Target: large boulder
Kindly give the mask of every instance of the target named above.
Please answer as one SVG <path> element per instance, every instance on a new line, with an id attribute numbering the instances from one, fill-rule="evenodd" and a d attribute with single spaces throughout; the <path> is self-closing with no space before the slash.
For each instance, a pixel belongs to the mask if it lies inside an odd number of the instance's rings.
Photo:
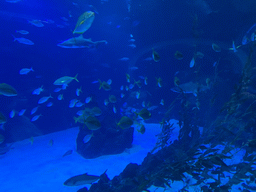
<path id="1" fill-rule="evenodd" d="M 133 137 L 134 128 L 122 129 L 119 126 L 118 128 L 114 118 L 110 115 L 105 115 L 103 120 L 101 122 L 101 128 L 93 131 L 93 135 L 88 142 L 84 141 L 84 137 L 89 134 L 92 134 L 92 131 L 87 128 L 86 126 L 82 125 L 80 126 L 80 130 L 78 134 L 76 142 L 77 144 L 77 152 L 83 156 L 85 158 L 95 158 L 103 155 L 118 154 L 123 152 L 126 148 L 130 148 L 132 147 Z"/>

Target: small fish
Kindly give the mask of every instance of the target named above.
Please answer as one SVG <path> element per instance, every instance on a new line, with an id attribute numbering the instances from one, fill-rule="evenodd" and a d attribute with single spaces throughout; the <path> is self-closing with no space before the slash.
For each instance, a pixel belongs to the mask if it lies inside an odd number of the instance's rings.
<path id="1" fill-rule="evenodd" d="M 110 78 L 107 82 L 107 84 L 111 85 L 112 84 L 112 80 Z"/>
<path id="2" fill-rule="evenodd" d="M 174 84 L 175 86 L 179 86 L 180 85 L 180 81 L 178 77 L 175 76 L 174 80 Z"/>
<path id="3" fill-rule="evenodd" d="M 158 53 L 155 51 L 154 50 L 152 47 L 152 57 L 155 62 L 159 62 L 160 61 L 160 57 Z"/>
<path id="4" fill-rule="evenodd" d="M 177 51 L 176 51 L 174 55 L 177 60 L 182 60 L 183 58 L 183 54 L 181 52 Z"/>
<path id="5" fill-rule="evenodd" d="M 142 120 L 146 120 L 150 119 L 151 115 L 151 114 L 148 109 L 144 108 L 139 112 L 134 114 L 136 114 L 136 115 L 141 117 L 142 118 L 144 119 Z"/>
<path id="6" fill-rule="evenodd" d="M 42 86 L 36 89 L 31 93 L 35 95 L 40 95 L 40 94 L 44 89 L 43 88 L 43 84 Z"/>
<path id="7" fill-rule="evenodd" d="M 140 96 L 140 92 L 138 90 L 136 93 L 136 97 L 138 100 Z"/>
<path id="8" fill-rule="evenodd" d="M 30 114 L 32 115 L 38 110 L 38 106 L 36 107 L 35 107 L 31 110 Z"/>
<path id="9" fill-rule="evenodd" d="M 194 67 L 195 63 L 195 59 L 194 56 L 190 62 L 190 68 Z"/>
<path id="10" fill-rule="evenodd" d="M 146 126 L 142 125 L 141 124 L 140 129 L 136 130 L 142 134 L 146 133 L 145 132 L 145 127 Z"/>
<path id="11" fill-rule="evenodd" d="M 98 81 L 99 81 L 100 85 L 99 89 L 103 88 L 106 92 L 107 91 L 111 90 L 111 86 L 106 82 L 105 81 L 101 82 L 100 78 Z"/>
<path id="12" fill-rule="evenodd" d="M 32 71 L 34 71 L 32 68 L 32 66 L 29 70 L 29 68 L 24 68 L 19 71 L 20 76 L 21 75 L 25 75 Z"/>
<path id="13" fill-rule="evenodd" d="M 229 48 L 229 50 L 233 50 L 236 54 L 238 48 L 242 46 L 241 45 L 239 46 L 235 46 L 235 42 L 233 40 L 232 44 L 232 48 Z"/>
<path id="14" fill-rule="evenodd" d="M 20 0 L 5 0 L 6 2 L 11 3 L 16 3 L 22 1 Z"/>
<path id="15" fill-rule="evenodd" d="M 82 107 L 85 103 L 80 102 L 79 100 L 75 105 L 75 107 Z"/>
<path id="16" fill-rule="evenodd" d="M 37 27 L 44 27 L 44 24 L 39 20 L 32 20 L 27 22 L 29 22 L 29 23 Z"/>
<path id="17" fill-rule="evenodd" d="M 123 93 L 121 93 L 120 97 L 123 98 L 125 97 L 125 94 Z"/>
<path id="18" fill-rule="evenodd" d="M 85 124 L 89 130 L 97 130 L 101 128 L 101 124 L 97 118 L 93 116 L 88 116 L 84 121 Z"/>
<path id="19" fill-rule="evenodd" d="M 131 90 L 134 88 L 134 84 L 130 84 L 129 87 L 130 91 Z"/>
<path id="20" fill-rule="evenodd" d="M 133 39 L 128 40 L 131 42 L 135 42 L 137 40 Z"/>
<path id="21" fill-rule="evenodd" d="M 82 90 L 81 91 L 82 87 L 78 88 L 76 90 L 76 95 L 79 96 L 81 95 L 79 94 L 83 91 Z"/>
<path id="22" fill-rule="evenodd" d="M 212 49 L 216 52 L 221 52 L 221 48 L 217 45 L 218 44 L 212 43 Z"/>
<path id="23" fill-rule="evenodd" d="M 110 103 L 109 102 L 106 98 L 104 101 L 104 105 L 106 106 Z"/>
<path id="24" fill-rule="evenodd" d="M 53 84 L 56 85 L 65 85 L 63 84 L 67 85 L 74 80 L 77 80 L 75 81 L 79 82 L 77 78 L 78 74 L 77 73 L 75 77 L 65 76 L 62 77 L 56 80 Z"/>
<path id="25" fill-rule="evenodd" d="M 130 80 L 130 75 L 128 74 L 126 74 L 126 80 L 129 84 Z"/>
<path id="26" fill-rule="evenodd" d="M 113 106 L 113 112 L 116 113 L 117 113 L 117 110 L 115 106 Z"/>
<path id="27" fill-rule="evenodd" d="M 131 127 L 133 124 L 133 123 L 132 119 L 126 116 L 123 116 L 117 124 L 117 126 L 118 126 L 123 129 L 127 129 Z"/>
<path id="28" fill-rule="evenodd" d="M 38 115 L 36 115 L 30 120 L 33 122 L 39 119 L 40 116 L 42 116 L 42 114 Z"/>
<path id="29" fill-rule="evenodd" d="M 109 102 L 112 103 L 116 103 L 117 102 L 117 98 L 113 95 L 109 95 Z"/>
<path id="30" fill-rule="evenodd" d="M 129 61 L 131 59 L 127 57 L 123 57 L 118 60 L 123 61 Z"/>
<path id="31" fill-rule="evenodd" d="M 162 86 L 162 80 L 159 76 L 159 78 L 156 78 L 157 84 L 157 86 L 161 88 Z"/>
<path id="32" fill-rule="evenodd" d="M 52 102 L 48 102 L 50 103 L 46 103 L 48 104 L 45 106 L 50 107 L 54 104 Z"/>
<path id="33" fill-rule="evenodd" d="M 69 150 L 63 154 L 62 157 L 64 157 L 72 154 L 73 152 L 73 150 Z"/>
<path id="34" fill-rule="evenodd" d="M 92 97 L 87 97 L 85 101 L 85 103 L 90 103 L 92 99 Z"/>
<path id="35" fill-rule="evenodd" d="M 164 100 L 162 99 L 161 98 L 160 105 L 164 105 Z"/>
<path id="36" fill-rule="evenodd" d="M 70 99 L 69 108 L 71 108 L 75 107 L 75 104 L 79 101 L 76 99 L 72 99 L 71 101 Z"/>
<path id="37" fill-rule="evenodd" d="M 61 101 L 62 100 L 64 99 L 63 94 L 59 94 L 57 98 L 57 99 Z"/>
<path id="38" fill-rule="evenodd" d="M 53 98 L 51 95 L 49 96 L 43 97 L 38 100 L 38 104 L 41 104 L 46 102 L 51 98 Z"/>
<path id="39" fill-rule="evenodd" d="M 0 111 L 0 123 L 1 125 L 7 122 L 6 118 Z"/>
<path id="40" fill-rule="evenodd" d="M 58 92 L 62 90 L 62 88 L 58 88 L 54 89 L 54 92 Z"/>
<path id="41" fill-rule="evenodd" d="M 91 134 L 87 134 L 83 139 L 83 143 L 88 143 L 91 139 L 93 137 L 93 133 Z"/>
<path id="42" fill-rule="evenodd" d="M 13 118 L 15 115 L 15 110 L 12 110 L 9 115 L 10 118 Z"/>
<path id="43" fill-rule="evenodd" d="M 133 66 L 135 67 L 130 67 L 129 70 L 134 71 L 139 69 L 140 68 Z"/>
<path id="44" fill-rule="evenodd" d="M 203 53 L 198 51 L 197 53 L 196 51 L 195 57 L 198 58 L 203 59 L 204 55 Z"/>
<path id="45" fill-rule="evenodd" d="M 22 44 L 30 45 L 34 45 L 34 41 L 33 43 L 31 40 L 21 37 L 22 38 L 17 38 L 13 35 L 12 35 L 14 39 L 13 41 L 15 41 L 13 42 L 17 41 Z"/>
<path id="46" fill-rule="evenodd" d="M 136 49 L 136 45 L 135 44 L 132 44 L 128 45 L 128 46 L 134 49 L 135 47 Z"/>
<path id="47" fill-rule="evenodd" d="M 124 86 L 122 85 L 120 88 L 121 91 L 124 90 Z"/>
<path id="48" fill-rule="evenodd" d="M 68 86 L 68 84 L 63 84 L 61 89 L 65 90 Z"/>
<path id="49" fill-rule="evenodd" d="M 26 110 L 27 109 L 21 109 L 18 114 L 20 116 L 24 115 L 24 114 Z"/>
<path id="50" fill-rule="evenodd" d="M 144 79 L 144 84 L 147 85 L 148 83 L 148 78 L 146 76 Z"/>
<path id="51" fill-rule="evenodd" d="M 79 110 L 76 114 L 79 116 L 83 115 L 84 114 L 84 110 Z"/>
<path id="52" fill-rule="evenodd" d="M 146 108 L 145 107 L 146 105 L 144 100 L 142 103 L 142 107 Z"/>
<path id="53" fill-rule="evenodd" d="M 29 34 L 29 32 L 25 30 L 16 30 L 16 33 L 19 33 L 25 35 Z"/>

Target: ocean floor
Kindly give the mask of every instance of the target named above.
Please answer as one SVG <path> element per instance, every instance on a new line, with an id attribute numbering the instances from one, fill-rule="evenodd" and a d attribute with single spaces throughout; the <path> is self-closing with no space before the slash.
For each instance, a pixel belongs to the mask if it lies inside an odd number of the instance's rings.
<path id="1" fill-rule="evenodd" d="M 78 127 L 68 129 L 63 131 L 37 137 L 34 138 L 33 145 L 30 138 L 13 144 L 11 150 L 7 153 L 0 156 L 0 191 L 11 192 L 15 191 L 38 192 L 44 192 L 48 191 L 53 192 L 59 191 L 64 192 L 75 192 L 84 186 L 63 186 L 64 181 L 73 176 L 80 174 L 87 173 L 93 175 L 101 175 L 105 170 L 110 179 L 121 173 L 126 166 L 131 162 L 140 164 L 146 156 L 149 151 L 154 148 L 157 139 L 156 135 L 161 132 L 160 124 L 145 124 L 146 132 L 142 135 L 135 130 L 134 137 L 133 147 L 120 154 L 103 156 L 93 159 L 85 159 L 76 152 L 76 138 L 78 131 Z M 63 157 L 62 155 L 69 150 L 73 150 L 73 154 Z M 53 140 L 53 146 L 49 145 L 49 140 Z M 89 188 L 90 184 L 85 186 Z"/>
<path id="2" fill-rule="evenodd" d="M 160 124 L 145 124 L 146 131 L 143 135 L 135 130 L 134 137 L 133 147 L 120 154 L 103 156 L 93 159 L 85 159 L 76 152 L 76 137 L 78 133 L 78 127 L 72 128 L 62 131 L 34 138 L 33 145 L 30 138 L 13 144 L 11 150 L 7 153 L 3 155 L 0 155 L 0 191 L 9 192 L 25 191 L 26 192 L 75 192 L 79 189 L 85 186 L 89 189 L 91 185 L 71 186 L 64 186 L 63 183 L 69 178 L 81 174 L 87 173 L 91 175 L 100 175 L 107 170 L 106 174 L 111 179 L 115 176 L 120 174 L 129 163 L 136 163 L 141 164 L 147 153 L 153 149 L 157 141 L 157 136 L 155 136 L 161 132 Z M 162 188 L 157 188 L 152 186 L 148 189 L 153 192 L 162 192 L 164 191 L 175 192 L 185 186 L 184 182 L 180 181 L 170 183 L 172 188 L 165 190 Z M 226 165 L 235 164 L 241 162 L 244 152 L 243 150 L 237 149 L 233 153 L 235 158 L 225 161 Z M 187 174 L 188 190 L 191 191 L 201 191 L 199 186 L 193 186 L 196 181 L 191 175 Z M 173 131 L 172 140 L 177 139 L 179 131 L 178 125 Z M 242 188 L 241 184 L 232 186 L 232 191 L 238 191 Z M 226 179 L 222 179 L 221 183 L 225 184 L 231 175 L 229 173 L 225 173 Z M 69 150 L 73 150 L 73 153 L 67 156 L 61 157 Z M 49 145 L 49 140 L 53 140 L 53 146 Z M 171 121 L 177 125 L 177 121 Z M 221 150 L 224 146 L 219 146 Z"/>

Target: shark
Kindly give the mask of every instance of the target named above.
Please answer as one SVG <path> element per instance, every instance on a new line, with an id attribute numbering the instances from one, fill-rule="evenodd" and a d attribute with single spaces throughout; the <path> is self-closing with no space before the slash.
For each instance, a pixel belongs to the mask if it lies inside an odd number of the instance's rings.
<path id="1" fill-rule="evenodd" d="M 63 48 L 87 48 L 96 47 L 100 44 L 107 44 L 107 41 L 105 40 L 97 41 L 93 42 L 90 38 L 88 39 L 86 39 L 81 35 L 77 37 L 73 37 L 62 42 L 56 45 Z"/>
<path id="2" fill-rule="evenodd" d="M 197 83 L 192 82 L 188 82 L 188 83 L 181 84 L 178 86 L 172 88 L 170 89 L 174 92 L 182 93 L 180 92 L 187 93 L 191 93 L 195 96 L 197 96 L 198 91 L 201 92 L 201 91 L 205 91 L 211 88 L 209 86 L 205 86 Z"/>
<path id="3" fill-rule="evenodd" d="M 101 176 L 104 175 L 105 175 L 107 170 L 100 176 L 92 175 L 87 174 L 87 173 L 74 176 L 66 180 L 64 183 L 65 186 L 78 186 L 87 184 L 91 184 L 95 182 L 100 179 Z"/>

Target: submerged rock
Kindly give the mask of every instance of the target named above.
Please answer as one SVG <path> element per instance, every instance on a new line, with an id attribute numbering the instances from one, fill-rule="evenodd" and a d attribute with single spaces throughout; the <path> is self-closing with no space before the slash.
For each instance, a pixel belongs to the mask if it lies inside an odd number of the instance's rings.
<path id="1" fill-rule="evenodd" d="M 93 135 L 88 142 L 84 143 L 84 137 L 89 134 L 91 134 L 91 130 L 90 130 L 85 126 L 81 125 L 80 130 L 78 134 L 76 142 L 77 144 L 77 152 L 83 156 L 85 158 L 95 158 L 103 155 L 118 154 L 123 152 L 126 148 L 130 148 L 132 147 L 133 137 L 134 128 L 122 129 L 118 127 L 117 126 L 114 118 L 107 114 L 101 122 L 101 128 L 97 130 L 93 131 Z"/>

